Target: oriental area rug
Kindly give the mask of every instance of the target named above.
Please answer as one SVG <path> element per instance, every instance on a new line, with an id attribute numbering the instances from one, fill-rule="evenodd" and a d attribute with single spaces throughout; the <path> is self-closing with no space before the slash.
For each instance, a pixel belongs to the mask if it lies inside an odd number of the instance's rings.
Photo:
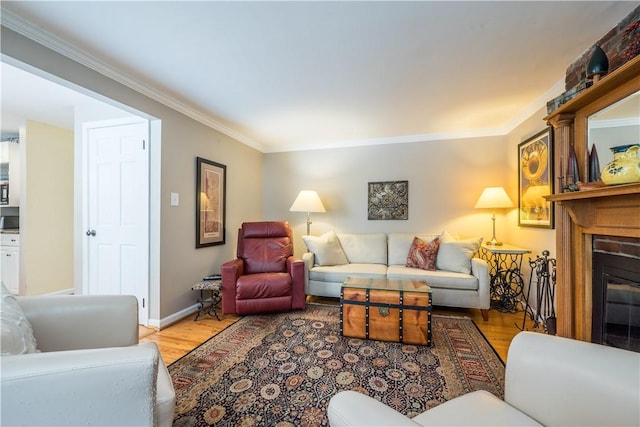
<path id="1" fill-rule="evenodd" d="M 339 307 L 307 303 L 306 310 L 279 314 L 245 316 L 191 352 L 169 366 L 177 398 L 174 426 L 328 426 L 327 407 L 331 397 L 342 390 L 354 390 L 372 396 L 400 412 L 411 417 L 448 400 L 471 391 L 483 389 L 503 398 L 504 364 L 470 318 L 432 315 L 432 347 L 349 338 L 340 335 Z"/>

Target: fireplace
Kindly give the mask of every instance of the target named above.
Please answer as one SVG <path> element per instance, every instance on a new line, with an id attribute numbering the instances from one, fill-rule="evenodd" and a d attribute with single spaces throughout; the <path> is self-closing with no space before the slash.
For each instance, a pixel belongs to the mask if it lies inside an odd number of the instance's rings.
<path id="1" fill-rule="evenodd" d="M 597 343 L 629 350 L 640 352 L 640 259 L 617 253 L 596 252 L 594 248 L 593 260 L 592 329 L 591 341 Z M 598 240 L 594 238 L 594 247 Z"/>
<path id="2" fill-rule="evenodd" d="M 628 239 L 640 239 L 640 183 L 606 186 L 598 183 L 580 184 L 589 182 L 589 159 L 593 143 L 590 139 L 589 128 L 591 117 L 640 92 L 640 55 L 611 72 L 548 115 L 545 119 L 554 129 L 554 171 L 560 171 L 555 175 L 563 175 L 570 152 L 576 154 L 579 176 L 578 191 L 564 192 L 561 184 L 556 187 L 553 194 L 545 197 L 548 201 L 555 202 L 556 248 L 557 269 L 556 295 L 557 335 L 592 342 L 594 253 L 593 236 L 604 236 Z M 566 183 L 564 176 L 555 176 L 559 183 Z"/>

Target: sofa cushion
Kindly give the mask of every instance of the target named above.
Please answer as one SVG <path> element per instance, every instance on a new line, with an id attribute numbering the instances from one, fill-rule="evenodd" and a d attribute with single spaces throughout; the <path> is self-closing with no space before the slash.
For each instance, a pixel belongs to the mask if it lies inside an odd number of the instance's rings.
<path id="1" fill-rule="evenodd" d="M 388 233 L 388 265 L 405 265 L 408 252 L 412 244 L 414 237 L 417 237 L 428 243 L 441 235 L 441 233 Z"/>
<path id="2" fill-rule="evenodd" d="M 348 264 L 335 266 L 317 266 L 312 268 L 309 272 L 309 279 L 315 281 L 342 283 L 349 277 L 359 277 L 382 278 L 386 278 L 387 269 L 387 265 L 375 264 L 367 264 L 352 263 Z"/>
<path id="3" fill-rule="evenodd" d="M 428 243 L 416 236 L 413 241 L 406 259 L 406 266 L 409 267 L 419 268 L 425 270 L 436 270 L 436 260 L 439 244 L 439 238 L 437 238 Z"/>
<path id="4" fill-rule="evenodd" d="M 348 264 L 347 258 L 334 231 L 332 230 L 318 237 L 307 235 L 303 236 L 303 240 L 309 252 L 314 253 L 316 265 L 327 266 Z"/>
<path id="5" fill-rule="evenodd" d="M 471 259 L 479 249 L 483 238 L 474 238 L 463 240 L 458 240 L 452 235 L 445 231 L 440 237 L 440 246 L 438 252 L 436 263 L 437 268 L 441 270 L 445 270 L 467 274 L 471 274 Z"/>
<path id="6" fill-rule="evenodd" d="M 337 233 L 342 248 L 350 263 L 360 263 L 387 264 L 387 235 L 383 233 L 357 234 L 351 234 Z"/>
<path id="7" fill-rule="evenodd" d="M 479 285 L 477 277 L 467 274 L 454 272 L 443 270 L 436 270 L 434 271 L 395 265 L 387 267 L 387 278 L 395 280 L 421 280 L 426 281 L 428 285 L 434 288 L 462 290 L 469 290 L 476 291 Z"/>
<path id="8" fill-rule="evenodd" d="M 0 347 L 2 356 L 33 353 L 37 352 L 36 347 L 36 341 L 34 337 L 32 328 L 17 300 L 3 284 L 1 284 L 0 299 L 0 316 L 1 330 Z"/>

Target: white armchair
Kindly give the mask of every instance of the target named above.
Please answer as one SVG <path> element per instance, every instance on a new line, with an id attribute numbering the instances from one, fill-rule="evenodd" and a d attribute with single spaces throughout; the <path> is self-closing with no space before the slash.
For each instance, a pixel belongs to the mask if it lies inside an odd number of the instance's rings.
<path id="1" fill-rule="evenodd" d="M 485 391 L 477 391 L 458 397 L 426 411 L 412 419 L 397 412 L 377 400 L 353 391 L 344 391 L 337 394 L 331 399 L 328 409 L 328 416 L 331 427 L 346 426 L 590 426 L 640 426 L 640 353 L 574 340 L 530 332 L 522 332 L 515 337 L 509 349 L 505 375 L 505 397 L 504 401 Z"/>
<path id="2" fill-rule="evenodd" d="M 152 343 L 138 343 L 138 321 L 137 302 L 134 296 L 38 296 L 34 297 L 18 297 L 18 302 L 32 328 L 39 352 L 1 357 L 1 425 L 81 425 L 172 426 L 176 395 L 169 374 L 156 345 Z"/>

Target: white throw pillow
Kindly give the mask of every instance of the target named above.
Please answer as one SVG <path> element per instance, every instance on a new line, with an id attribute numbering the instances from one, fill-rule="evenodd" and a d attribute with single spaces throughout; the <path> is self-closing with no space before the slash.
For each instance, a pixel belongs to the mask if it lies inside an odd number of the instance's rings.
<path id="1" fill-rule="evenodd" d="M 11 294 L 3 284 L 1 284 L 1 293 L 0 312 L 1 330 L 0 347 L 2 356 L 24 354 L 37 352 L 36 347 L 36 343 L 31 326 L 26 318 L 22 309 L 18 303 L 16 298 Z"/>
<path id="2" fill-rule="evenodd" d="M 440 237 L 440 245 L 438 251 L 436 262 L 437 269 L 467 274 L 471 274 L 471 259 L 479 249 L 482 242 L 482 238 L 474 238 L 463 240 L 458 240 L 445 230 Z"/>
<path id="3" fill-rule="evenodd" d="M 348 263 L 347 258 L 334 231 L 330 231 L 320 236 L 302 236 L 308 251 L 313 252 L 315 256 L 315 264 L 322 266 L 343 265 Z"/>

